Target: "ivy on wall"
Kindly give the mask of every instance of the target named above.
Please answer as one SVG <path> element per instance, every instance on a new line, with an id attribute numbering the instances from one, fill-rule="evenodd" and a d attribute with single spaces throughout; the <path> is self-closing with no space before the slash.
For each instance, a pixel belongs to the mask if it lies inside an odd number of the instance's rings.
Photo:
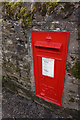
<path id="1" fill-rule="evenodd" d="M 77 61 L 73 67 L 71 68 L 71 72 L 73 76 L 79 79 L 80 79 L 80 61 Z"/>
<path id="2" fill-rule="evenodd" d="M 34 6 L 32 10 L 27 10 L 27 8 L 22 6 L 24 5 L 23 4 L 25 3 L 21 2 L 7 2 L 2 4 L 4 4 L 4 12 L 3 19 L 11 19 L 16 21 L 20 21 L 22 25 L 26 27 L 27 26 L 32 23 L 33 16 L 34 10 L 35 12 L 35 8 Z"/>
<path id="3" fill-rule="evenodd" d="M 26 3 L 22 2 L 19 2 L 21 1 L 13 2 L 12 1 L 3 3 L 4 5 L 4 13 L 3 18 L 6 19 L 11 19 L 16 21 L 20 21 L 21 24 L 26 27 L 32 23 L 34 17 L 34 13 L 38 12 L 39 13 L 43 16 L 47 15 L 45 14 L 50 15 L 54 13 L 52 12 L 56 12 L 56 16 L 57 14 L 57 13 L 62 15 L 63 17 L 64 18 L 65 18 L 71 14 L 72 14 L 73 9 L 74 7 L 73 3 L 67 3 L 51 2 L 42 2 L 44 3 L 40 2 L 37 2 L 33 4 L 33 8 L 32 9 L 28 8 L 30 9 L 25 8 L 27 7 L 23 5 Z M 68 12 L 69 7 L 70 9 Z M 58 7 L 57 8 L 57 9 L 54 8 Z M 58 6 L 59 4 L 59 8 Z"/>
<path id="4" fill-rule="evenodd" d="M 47 12 L 48 16 L 49 15 L 53 13 L 55 6 L 56 8 L 59 3 L 57 2 L 43 2 L 45 3 L 37 2 L 39 3 L 35 3 L 35 7 L 38 12 L 41 12 L 39 13 L 43 16 L 45 16 Z"/>

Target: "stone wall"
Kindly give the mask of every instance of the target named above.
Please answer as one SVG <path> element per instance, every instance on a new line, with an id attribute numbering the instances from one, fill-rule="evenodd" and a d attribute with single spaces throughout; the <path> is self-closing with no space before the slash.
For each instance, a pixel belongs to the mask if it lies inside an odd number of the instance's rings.
<path id="1" fill-rule="evenodd" d="M 79 110 L 79 93 L 78 89 L 80 82 L 79 84 L 80 75 L 79 77 L 80 69 L 80 62 L 79 58 L 80 58 L 79 54 L 80 50 L 79 48 L 80 40 L 79 30 L 80 26 L 79 20 L 80 16 L 79 14 L 80 8 L 79 3 L 73 3 L 73 5 L 66 10 L 65 10 L 62 12 L 61 10 L 64 3 L 63 4 L 59 4 L 55 9 L 53 13 L 50 15 L 46 13 L 43 17 L 39 11 L 36 11 L 34 14 L 34 18 L 32 23 L 29 27 L 25 28 L 22 28 L 21 24 L 19 22 L 11 20 L 8 20 L 4 21 L 3 19 L 2 29 L 3 57 L 3 85 L 9 89 L 23 96 L 29 98 L 27 99 L 32 99 L 38 103 L 43 105 L 47 107 L 52 110 L 55 110 L 55 113 L 68 117 L 72 118 L 74 115 L 74 118 L 76 118 L 78 113 L 77 114 L 77 110 Z M 69 43 L 67 57 L 67 62 L 66 69 L 64 86 L 63 93 L 62 103 L 62 107 L 57 107 L 59 106 L 50 103 L 46 101 L 39 98 L 35 97 L 35 86 L 33 68 L 32 54 L 31 35 L 31 30 L 53 30 L 57 29 L 58 28 L 62 31 L 64 30 L 69 31 L 70 34 L 69 39 Z"/>
<path id="2" fill-rule="evenodd" d="M 76 79 L 73 75 L 72 77 L 71 69 L 79 59 L 79 47 L 78 32 L 79 12 L 78 4 L 76 4 L 74 10 L 71 15 L 68 16 L 68 12 L 71 10 L 67 11 L 67 15 L 68 17 L 67 18 L 63 18 L 63 14 L 62 16 L 61 14 L 57 12 L 57 14 L 55 17 L 55 12 L 53 15 L 49 16 L 46 15 L 44 18 L 37 13 L 36 17 L 35 15 L 36 22 L 34 19 L 34 23 L 33 30 L 37 29 L 38 30 L 56 30 L 58 28 L 62 31 L 64 30 L 69 31 L 70 34 L 69 39 L 68 53 L 67 56 L 67 64 L 65 78 L 64 87 L 63 94 L 63 98 L 62 105 L 65 109 L 67 107 L 71 109 L 77 109 L 77 110 L 79 109 L 78 104 L 79 100 L 78 87 L 79 81 L 77 77 Z M 58 15 L 60 14 L 61 16 Z"/>

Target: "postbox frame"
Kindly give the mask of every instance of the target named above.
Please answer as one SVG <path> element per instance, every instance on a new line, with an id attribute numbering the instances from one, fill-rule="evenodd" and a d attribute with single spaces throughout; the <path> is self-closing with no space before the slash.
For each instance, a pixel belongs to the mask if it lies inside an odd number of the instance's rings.
<path id="1" fill-rule="evenodd" d="M 35 66 L 35 62 L 34 58 L 35 54 L 34 56 L 35 52 L 34 54 L 33 42 L 32 44 L 32 48 L 33 62 L 33 67 L 34 69 L 33 68 L 34 72 L 35 86 L 35 92 L 36 96 L 37 96 L 51 102 L 60 106 L 61 106 L 62 96 L 61 94 L 61 99 L 60 103 L 54 102 L 56 101 L 50 100 L 48 99 L 43 96 L 39 96 L 41 95 L 37 94 L 37 90 L 36 86 L 38 86 L 36 82 L 36 79 L 35 75 L 36 77 Z M 62 33 L 60 32 L 67 33 L 68 38 L 67 36 L 68 40 L 69 39 L 69 32 L 67 31 L 56 31 L 52 30 L 54 31 L 48 30 L 46 31 L 41 31 L 42 32 L 48 32 L 48 31 L 51 32 L 49 31 L 53 32 L 57 32 Z M 40 32 L 40 31 L 32 30 L 31 29 L 31 34 L 33 31 L 36 32 Z M 68 41 L 67 42 L 67 49 L 68 47 Z M 64 78 L 65 76 L 65 70 L 64 72 Z M 63 90 L 64 85 L 62 88 L 62 92 Z M 67 58 L 67 54 L 66 55 L 66 60 Z M 67 51 L 65 52 L 67 53 Z"/>

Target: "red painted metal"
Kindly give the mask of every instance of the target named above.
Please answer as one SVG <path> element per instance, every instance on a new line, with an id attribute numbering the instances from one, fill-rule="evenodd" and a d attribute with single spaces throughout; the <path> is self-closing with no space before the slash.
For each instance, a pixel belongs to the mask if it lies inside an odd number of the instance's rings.
<path id="1" fill-rule="evenodd" d="M 33 60 L 34 73 L 35 83 L 35 92 L 36 96 L 37 96 L 51 102 L 60 106 L 61 106 L 62 95 L 63 91 L 64 80 L 65 72 L 66 63 L 67 51 L 69 35 L 69 32 L 57 31 L 31 31 L 32 42 Z M 47 67 L 45 66 L 46 64 L 47 66 Z M 47 72 L 44 71 L 48 70 L 47 71 Z M 54 66 L 54 70 L 53 68 Z M 51 71 L 51 73 L 49 72 Z M 54 71 L 54 75 L 53 73 Z M 46 63 L 47 62 L 49 63 Z M 50 69 L 51 67 L 51 70 Z M 47 73 L 49 74 L 46 74 Z"/>

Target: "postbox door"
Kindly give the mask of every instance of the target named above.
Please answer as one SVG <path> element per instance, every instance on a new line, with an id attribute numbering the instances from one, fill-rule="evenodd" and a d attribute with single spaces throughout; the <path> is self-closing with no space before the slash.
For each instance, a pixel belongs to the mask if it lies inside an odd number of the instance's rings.
<path id="1" fill-rule="evenodd" d="M 39 95 L 46 99 L 51 100 L 49 101 L 54 101 L 55 103 L 59 103 L 60 100 L 59 95 L 59 88 L 58 90 L 59 86 L 59 80 L 61 79 L 59 79 L 61 71 L 61 59 L 57 58 L 53 59 L 55 58 L 47 57 L 49 58 L 45 57 L 41 56 L 43 55 L 39 56 L 41 55 L 37 56 L 38 73 L 39 83 L 38 81 L 39 91 Z"/>

